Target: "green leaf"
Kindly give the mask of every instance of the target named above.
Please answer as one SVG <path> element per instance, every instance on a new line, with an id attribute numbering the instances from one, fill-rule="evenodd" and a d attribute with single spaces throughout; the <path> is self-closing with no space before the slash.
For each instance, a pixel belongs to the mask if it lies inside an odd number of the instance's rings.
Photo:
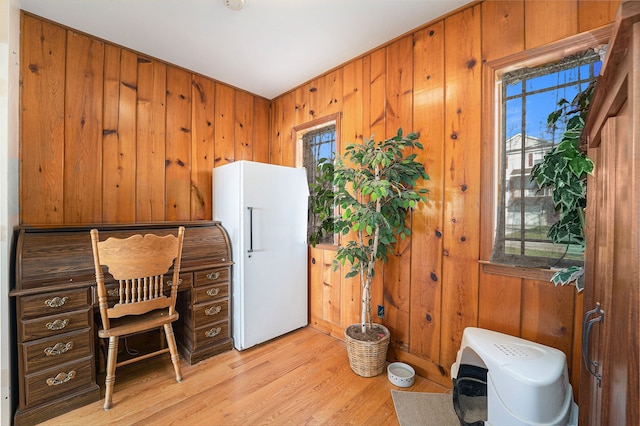
<path id="1" fill-rule="evenodd" d="M 555 287 L 559 284 L 564 286 L 565 285 L 575 283 L 578 288 L 578 292 L 582 290 L 583 286 L 578 287 L 578 282 L 579 278 L 583 277 L 584 273 L 584 268 L 579 266 L 573 266 L 558 271 L 553 275 L 550 281 L 554 283 Z"/>
<path id="2" fill-rule="evenodd" d="M 594 163 L 590 159 L 583 155 L 573 158 L 569 163 L 569 167 L 575 176 L 579 178 L 583 176 L 583 174 L 591 174 L 594 167 Z"/>

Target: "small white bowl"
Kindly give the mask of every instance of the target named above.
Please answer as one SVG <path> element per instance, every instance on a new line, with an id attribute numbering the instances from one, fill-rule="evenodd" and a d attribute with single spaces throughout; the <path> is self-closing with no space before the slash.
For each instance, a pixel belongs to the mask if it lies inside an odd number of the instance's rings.
<path id="1" fill-rule="evenodd" d="M 412 367 L 407 364 L 400 362 L 395 362 L 390 364 L 387 368 L 389 381 L 393 384 L 400 387 L 409 387 L 413 385 L 415 378 L 415 371 Z"/>

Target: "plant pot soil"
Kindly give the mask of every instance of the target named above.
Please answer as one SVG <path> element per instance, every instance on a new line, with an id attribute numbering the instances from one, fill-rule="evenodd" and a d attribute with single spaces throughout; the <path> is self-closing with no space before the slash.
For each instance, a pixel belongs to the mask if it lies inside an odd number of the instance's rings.
<path id="1" fill-rule="evenodd" d="M 365 333 L 362 333 L 360 324 L 354 324 L 347 327 L 345 333 L 351 338 L 359 341 L 368 342 L 376 342 L 382 339 L 388 335 L 382 330 L 374 325 L 374 327 L 366 329 Z"/>

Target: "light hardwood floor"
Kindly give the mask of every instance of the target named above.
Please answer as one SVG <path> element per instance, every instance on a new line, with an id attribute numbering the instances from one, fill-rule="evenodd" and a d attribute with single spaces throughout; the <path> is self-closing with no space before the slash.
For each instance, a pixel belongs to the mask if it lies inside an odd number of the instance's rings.
<path id="1" fill-rule="evenodd" d="M 102 407 L 103 401 L 93 403 L 48 421 L 45 425 L 101 425 L 105 424 L 130 425 L 256 425 L 260 424 L 291 425 L 398 425 L 391 395 L 392 389 L 420 392 L 445 392 L 446 388 L 419 376 L 411 388 L 398 388 L 387 381 L 386 372 L 374 378 L 363 378 L 350 371 L 344 342 L 307 327 L 262 345 L 240 352 L 233 350 L 205 360 L 192 366 L 181 360 L 184 381 L 176 383 L 171 363 L 165 355 L 117 369 L 112 410 L 104 411 Z"/>

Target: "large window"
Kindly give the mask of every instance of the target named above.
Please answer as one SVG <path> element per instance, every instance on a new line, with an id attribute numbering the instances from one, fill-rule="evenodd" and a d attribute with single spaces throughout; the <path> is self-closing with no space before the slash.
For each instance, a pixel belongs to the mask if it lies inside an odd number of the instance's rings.
<path id="1" fill-rule="evenodd" d="M 532 167 L 543 159 L 544 155 L 559 143 L 567 122 L 559 121 L 552 128 L 547 125 L 547 116 L 559 108 L 559 102 L 564 99 L 570 102 L 594 80 L 599 72 L 601 63 L 599 54 L 591 50 L 550 64 L 534 68 L 525 68 L 503 74 L 501 81 L 500 118 L 501 124 L 499 153 L 500 175 L 498 190 L 499 198 L 497 225 L 492 261 L 517 265 L 542 267 L 572 264 L 583 261 L 583 254 L 579 245 L 558 245 L 551 243 L 547 237 L 548 230 L 558 219 L 549 190 L 540 190 L 530 177 Z"/>

